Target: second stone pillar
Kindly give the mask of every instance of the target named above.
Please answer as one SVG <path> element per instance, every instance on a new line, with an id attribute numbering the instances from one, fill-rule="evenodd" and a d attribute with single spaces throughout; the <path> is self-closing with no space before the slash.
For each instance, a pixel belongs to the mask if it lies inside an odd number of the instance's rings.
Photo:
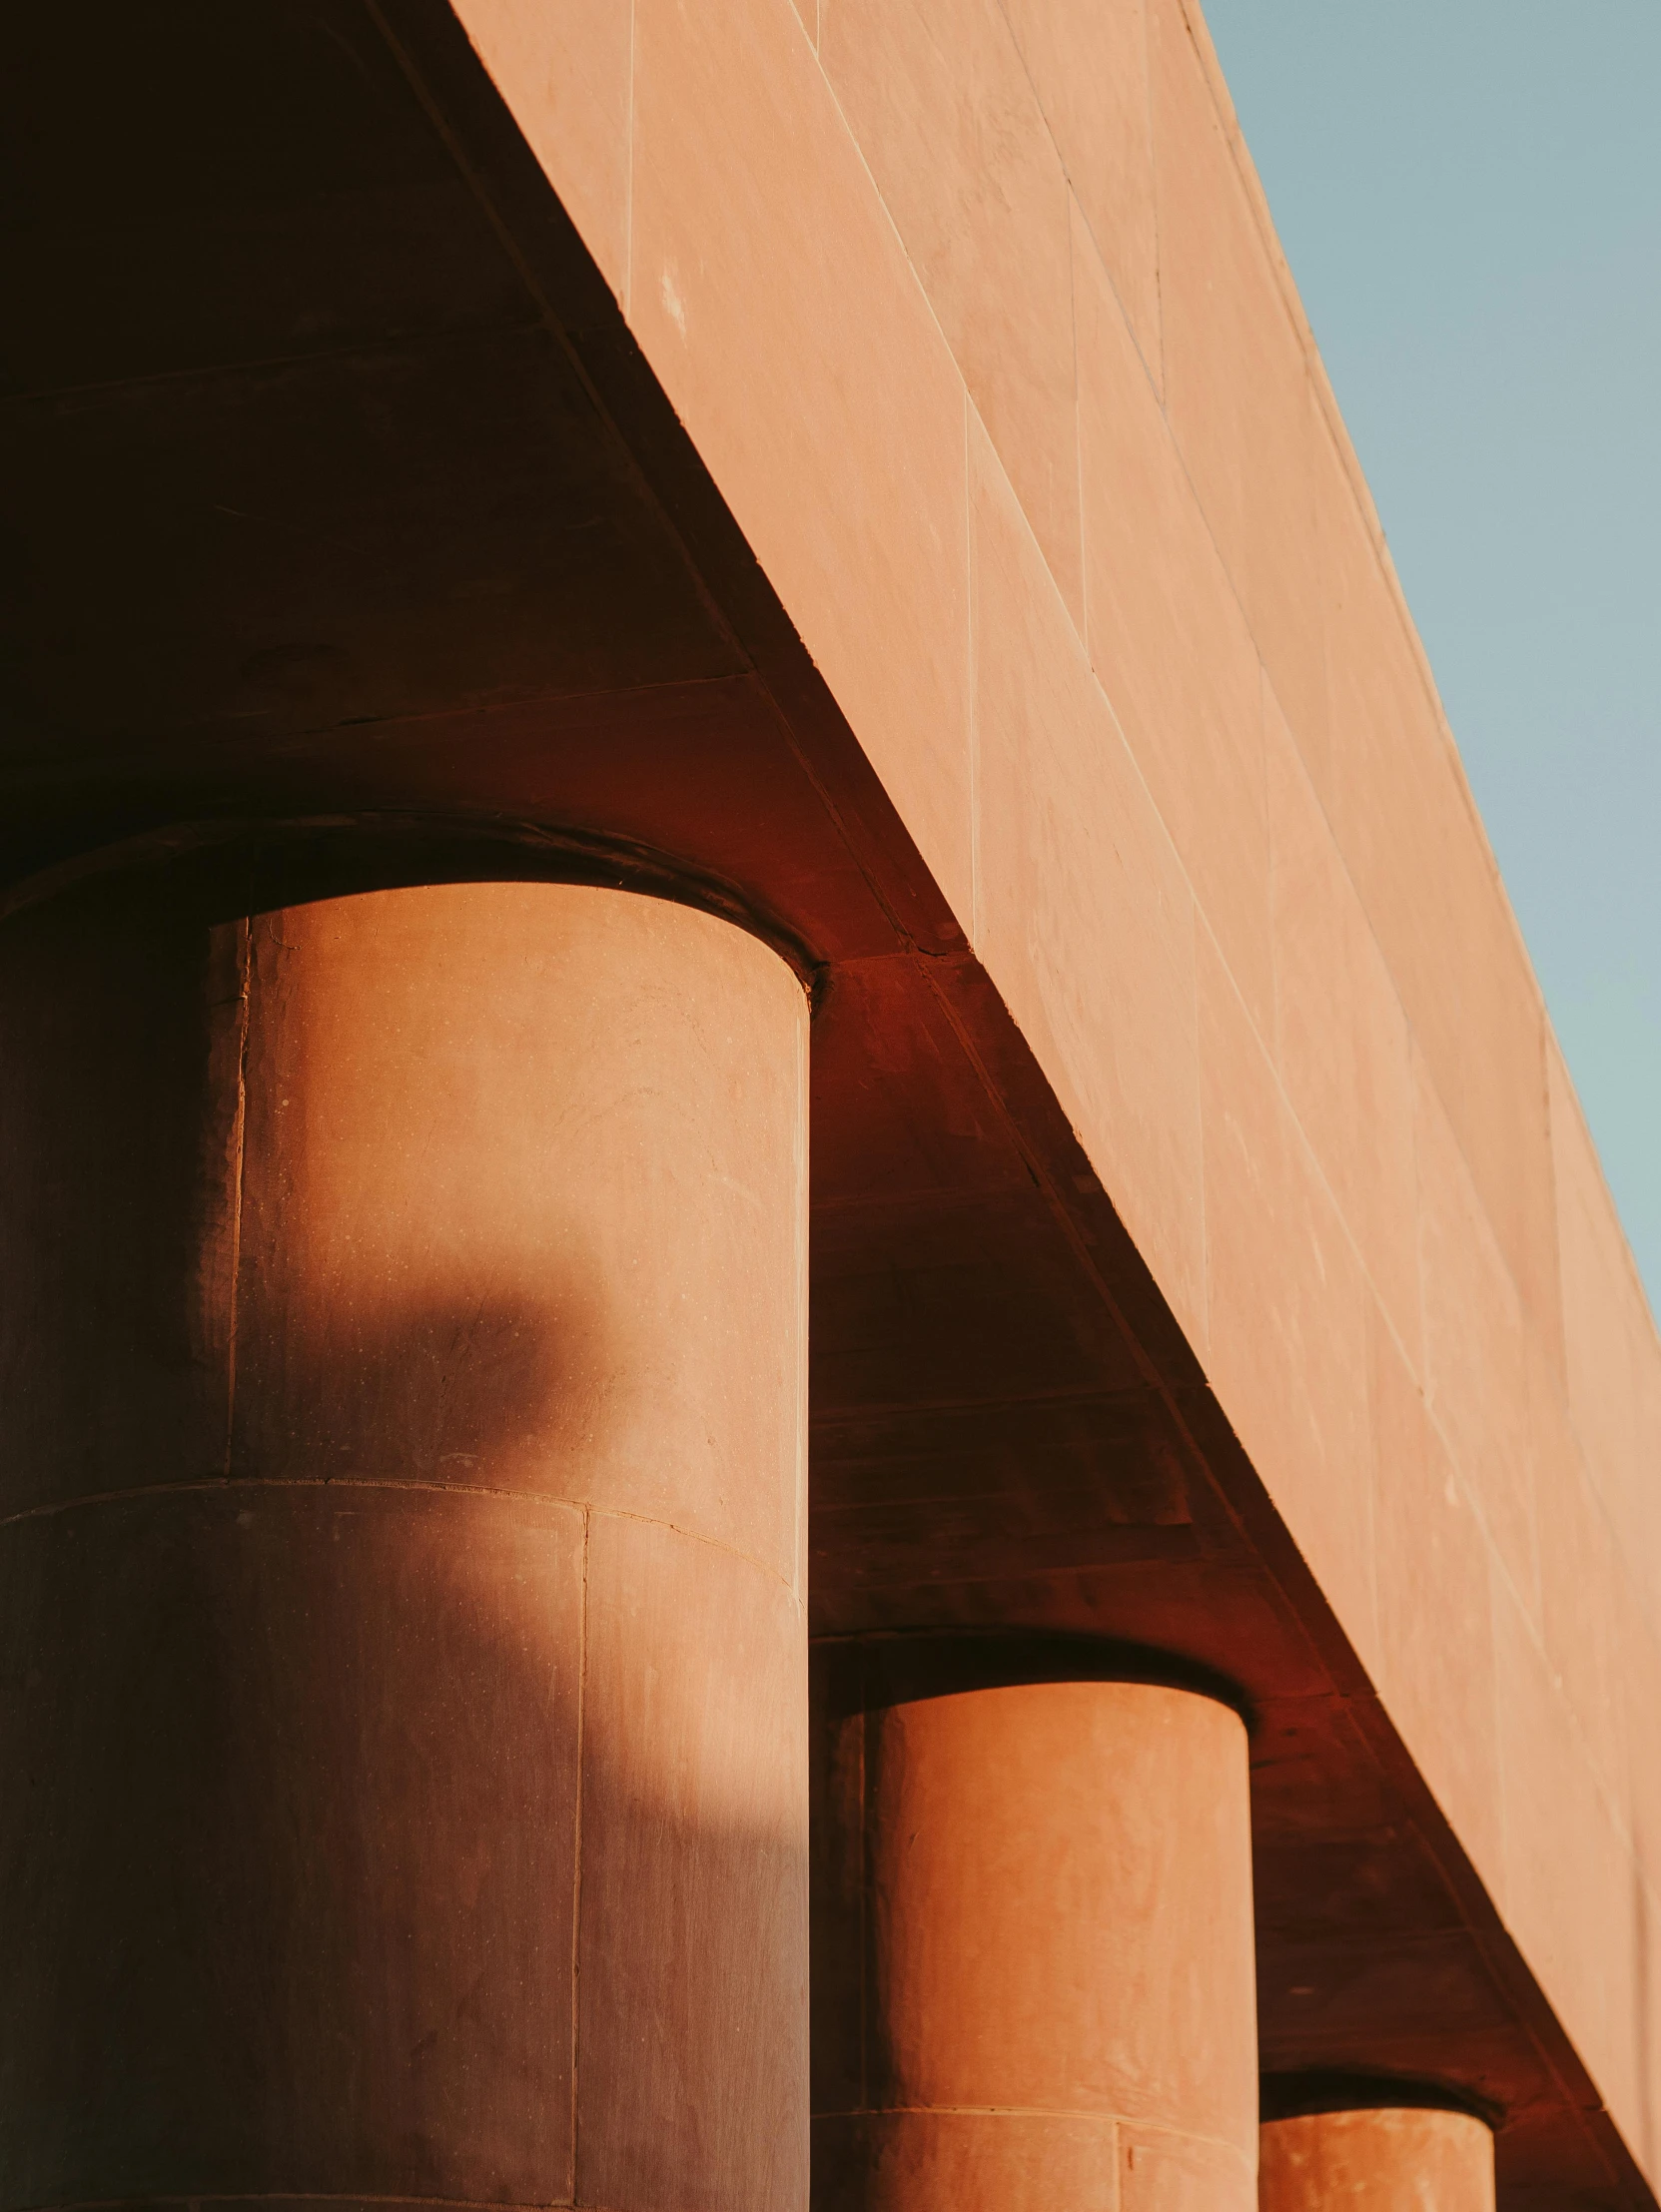
<path id="1" fill-rule="evenodd" d="M 1246 1740 L 1242 1720 L 1226 1705 L 1188 1691 L 1139 1683 L 1076 1681 L 997 1687 L 900 1703 L 856 1715 L 835 1730 L 828 1795 L 829 1866 L 820 1911 L 827 2009 L 842 2011 L 817 2054 L 815 2198 L 828 2212 L 1124 2212 L 1181 2201 L 1219 2212 L 1249 2212 L 1255 2201 L 1257 2093 Z"/>
<path id="2" fill-rule="evenodd" d="M 1260 2212 L 1493 2212 L 1495 2197 L 1493 2133 L 1483 2121 L 1465 2112 L 1382 2102 L 1357 2108 L 1316 2110 L 1266 2121 L 1260 2133 Z"/>

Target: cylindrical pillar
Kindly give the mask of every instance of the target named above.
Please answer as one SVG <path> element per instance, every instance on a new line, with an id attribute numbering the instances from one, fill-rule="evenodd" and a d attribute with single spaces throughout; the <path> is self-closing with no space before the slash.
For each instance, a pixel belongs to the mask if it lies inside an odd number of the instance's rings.
<path id="1" fill-rule="evenodd" d="M 1260 2130 L 1260 2212 L 1493 2212 L 1495 2197 L 1493 2136 L 1481 2119 L 1453 2110 L 1386 2106 L 1324 2111 L 1266 2121 Z"/>
<path id="2" fill-rule="evenodd" d="M 0 1501 L 0 2208 L 139 2198 L 301 2196 L 595 2206 L 610 2212 L 799 2211 L 806 2199 L 806 1663 L 803 1577 L 806 1006 L 796 978 L 762 942 L 706 914 L 611 890 L 506 882 L 376 892 L 208 926 L 164 883 L 80 892 L 0 930 L 0 1370 L 8 1428 Z"/>
<path id="3" fill-rule="evenodd" d="M 1193 2203 L 1214 2212 L 1248 2212 L 1254 2201 L 1257 2108 L 1246 1736 L 1227 1706 L 1185 1690 L 1122 1682 L 1066 1681 L 980 1689 L 887 1706 L 840 1725 L 825 1803 L 843 1837 L 840 1919 L 823 1941 L 860 1965 L 840 1978 L 850 2006 L 816 2062 L 815 2197 L 832 2212 L 1112 2212 Z"/>

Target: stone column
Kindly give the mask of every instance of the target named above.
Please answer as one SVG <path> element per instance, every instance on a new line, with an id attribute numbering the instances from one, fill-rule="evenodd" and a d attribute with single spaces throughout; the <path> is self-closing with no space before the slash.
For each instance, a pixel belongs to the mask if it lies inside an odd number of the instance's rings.
<path id="1" fill-rule="evenodd" d="M 838 1727 L 825 1816 L 836 1836 L 819 1904 L 826 1972 L 825 2005 L 846 2000 L 816 2059 L 815 2197 L 830 2212 L 1125 2212 L 1189 2202 L 1215 2212 L 1249 2212 L 1255 2201 L 1256 2073 L 1246 1735 L 1237 1714 L 1208 1696 L 1147 1684 L 1065 1681 L 988 1688 L 888 1705 Z"/>
<path id="2" fill-rule="evenodd" d="M 1495 2197 L 1493 2137 L 1484 2121 L 1459 2111 L 1386 2106 L 1318 2112 L 1268 2121 L 1261 2127 L 1259 2201 L 1263 2212 L 1493 2212 Z"/>
<path id="3" fill-rule="evenodd" d="M 0 1486 L 0 2207 L 168 2197 L 322 2196 L 595 2206 L 610 2212 L 800 2212 L 806 2201 L 806 1660 L 803 1598 L 806 1005 L 797 979 L 763 943 L 706 914 L 614 891 L 513 882 L 375 892 L 209 926 L 160 880 L 106 886 L 21 915 L 0 932 L 0 1370 L 8 1430 Z"/>

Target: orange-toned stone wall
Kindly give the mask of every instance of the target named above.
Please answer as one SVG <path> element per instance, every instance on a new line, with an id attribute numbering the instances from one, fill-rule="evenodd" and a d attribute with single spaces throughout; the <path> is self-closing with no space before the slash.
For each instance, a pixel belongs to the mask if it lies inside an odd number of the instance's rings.
<path id="1" fill-rule="evenodd" d="M 1645 1750 L 1661 1691 L 1661 1350 L 1375 520 L 1293 292 L 1195 0 L 459 0 L 469 32 L 615 291 L 652 366 L 1062 1101 L 1380 1694 L 1641 2160 L 1661 2179 L 1651 2108 L 1661 2084 L 1661 1767 Z"/>

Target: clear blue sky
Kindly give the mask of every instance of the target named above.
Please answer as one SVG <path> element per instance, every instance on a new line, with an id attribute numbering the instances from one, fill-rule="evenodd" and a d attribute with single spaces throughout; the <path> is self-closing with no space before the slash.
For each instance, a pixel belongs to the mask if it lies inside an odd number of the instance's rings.
<path id="1" fill-rule="evenodd" d="M 1654 1309 L 1661 1310 L 1661 0 L 1204 0 L 1215 41 L 1293 273 L 1376 505 Z"/>

